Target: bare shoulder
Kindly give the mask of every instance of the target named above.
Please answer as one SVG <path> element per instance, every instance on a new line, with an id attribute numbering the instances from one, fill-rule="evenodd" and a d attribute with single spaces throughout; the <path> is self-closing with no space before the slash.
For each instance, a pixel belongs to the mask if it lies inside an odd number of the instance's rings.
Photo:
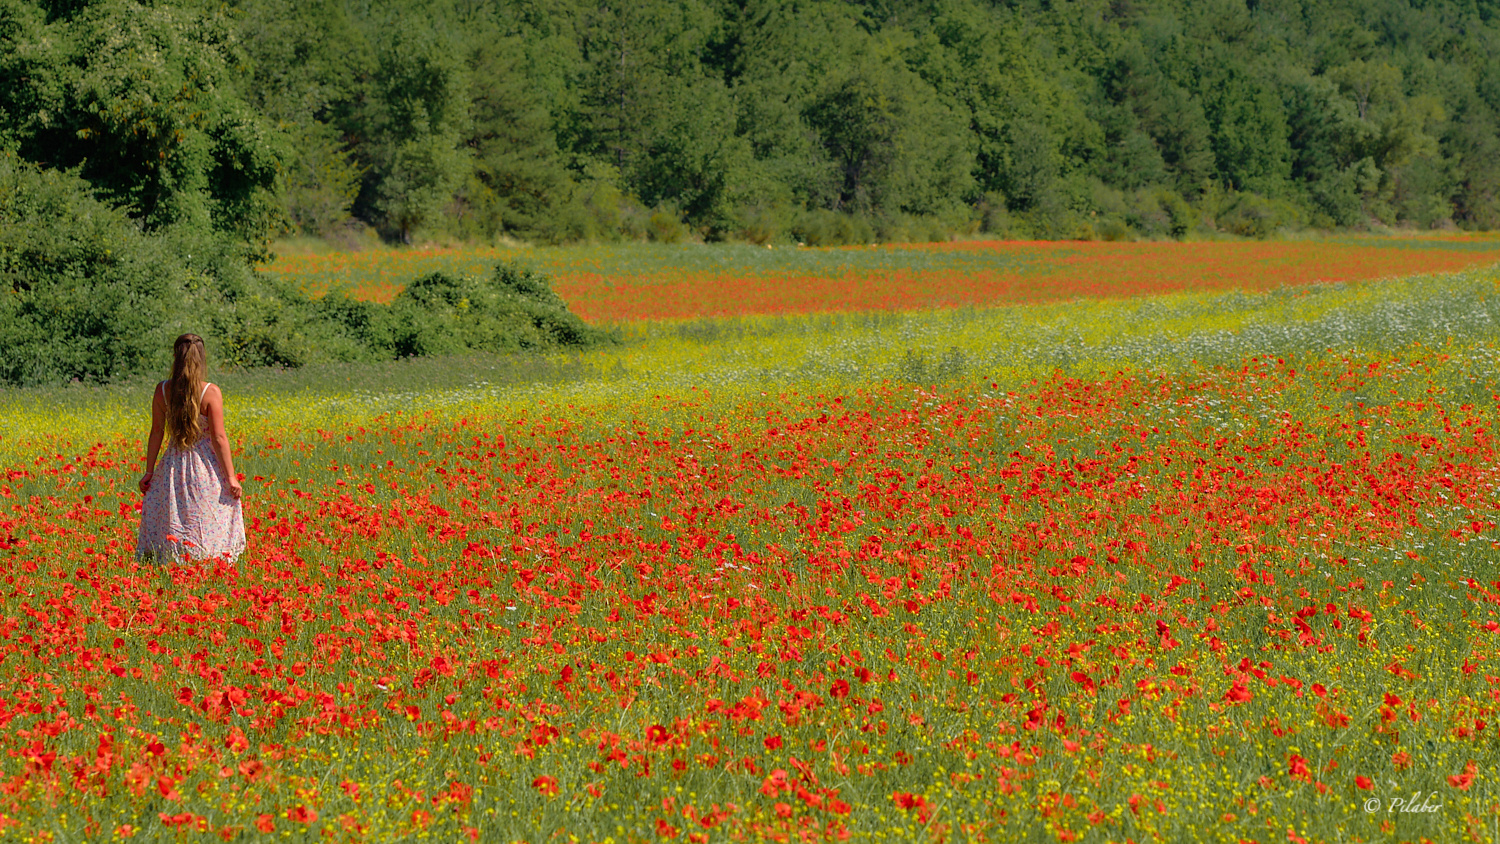
<path id="1" fill-rule="evenodd" d="M 223 394 L 217 384 L 209 383 L 205 385 L 201 403 L 204 412 L 216 408 L 222 408 L 223 400 Z"/>

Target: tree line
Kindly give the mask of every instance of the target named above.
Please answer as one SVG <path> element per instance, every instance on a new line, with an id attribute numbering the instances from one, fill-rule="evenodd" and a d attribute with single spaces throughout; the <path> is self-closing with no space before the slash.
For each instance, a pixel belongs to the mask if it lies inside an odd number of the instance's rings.
<path id="1" fill-rule="evenodd" d="M 423 237 L 550 242 L 636 238 L 828 243 L 922 239 L 977 233 L 1037 238 L 1182 236 L 1203 228 L 1260 237 L 1288 227 L 1500 227 L 1500 3 L 1495 0 L 494 0 L 0 0 L 0 152 L 36 166 L 79 174 L 96 197 L 122 208 L 148 230 L 186 223 L 253 245 L 286 231 L 333 237 L 368 226 L 398 242 Z"/>

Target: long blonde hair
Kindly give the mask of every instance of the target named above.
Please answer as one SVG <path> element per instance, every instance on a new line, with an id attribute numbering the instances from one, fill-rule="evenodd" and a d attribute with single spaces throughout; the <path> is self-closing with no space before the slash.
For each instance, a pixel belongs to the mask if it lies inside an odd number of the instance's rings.
<path id="1" fill-rule="evenodd" d="M 202 338 L 194 334 L 184 334 L 175 339 L 171 375 L 164 388 L 168 445 L 184 448 L 192 447 L 204 434 L 200 420 L 199 405 L 206 378 L 206 354 Z"/>

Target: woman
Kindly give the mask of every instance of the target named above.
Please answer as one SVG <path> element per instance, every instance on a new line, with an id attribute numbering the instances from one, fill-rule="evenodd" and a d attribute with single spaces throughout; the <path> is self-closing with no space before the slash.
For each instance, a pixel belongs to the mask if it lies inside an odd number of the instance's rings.
<path id="1" fill-rule="evenodd" d="M 144 498 L 136 555 L 196 559 L 223 558 L 234 561 L 246 545 L 241 504 L 242 487 L 234 469 L 231 451 L 224 425 L 222 394 L 218 387 L 205 382 L 206 356 L 201 337 L 185 333 L 175 341 L 171 378 L 158 384 L 152 400 L 152 423 L 145 460 L 146 472 L 138 484 Z M 158 466 L 157 459 L 165 432 L 168 445 Z"/>

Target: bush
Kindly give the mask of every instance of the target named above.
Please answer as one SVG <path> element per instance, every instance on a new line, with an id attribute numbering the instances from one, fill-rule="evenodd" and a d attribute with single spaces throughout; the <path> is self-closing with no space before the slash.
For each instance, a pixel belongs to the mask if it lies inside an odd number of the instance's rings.
<path id="1" fill-rule="evenodd" d="M 242 367 L 273 366 L 295 368 L 323 359 L 364 360 L 364 356 L 340 356 L 330 353 L 330 345 L 317 329 L 308 326 L 316 320 L 306 296 L 289 284 L 250 273 L 247 268 L 243 275 L 224 273 L 222 277 L 233 282 L 220 284 L 218 305 L 203 316 L 196 330 L 217 347 L 214 359 L 223 364 Z"/>
<path id="2" fill-rule="evenodd" d="M 1179 193 L 1169 189 L 1161 188 L 1154 192 L 1154 198 L 1167 217 L 1170 234 L 1174 237 L 1181 238 L 1191 234 L 1196 227 L 1196 212 Z"/>
<path id="3" fill-rule="evenodd" d="M 436 272 L 415 280 L 398 295 L 387 311 L 371 321 L 383 335 L 372 338 L 371 347 L 392 358 L 475 351 L 494 352 L 533 351 L 592 345 L 607 339 L 607 335 L 590 327 L 569 311 L 543 275 L 511 263 L 499 263 L 488 280 Z"/>
<path id="4" fill-rule="evenodd" d="M 414 280 L 388 307 L 332 295 L 315 301 L 289 283 L 251 272 L 242 247 L 223 235 L 174 226 L 148 234 L 122 212 L 94 199 L 83 179 L 0 156 L 0 384 L 27 385 L 81 381 L 103 382 L 143 372 L 167 370 L 173 338 L 189 330 L 203 335 L 218 365 L 295 367 L 322 361 L 370 361 L 475 351 L 502 352 L 584 346 L 612 339 L 572 314 L 542 274 L 502 262 L 487 280 L 436 274 Z"/>
<path id="5" fill-rule="evenodd" d="M 277 335 L 274 324 L 259 334 L 279 340 L 270 346 L 280 356 L 295 361 L 302 348 L 302 338 L 314 338 L 322 359 L 379 361 L 474 352 L 544 351 L 564 347 L 578 348 L 612 340 L 612 335 L 586 325 L 552 290 L 546 276 L 514 264 L 501 263 L 487 280 L 438 272 L 415 279 L 388 306 L 331 295 L 316 301 L 303 300 L 287 311 L 303 314 L 302 321 Z M 283 290 L 281 294 L 289 300 L 301 294 Z"/>
<path id="6" fill-rule="evenodd" d="M 1010 214 L 1004 195 L 998 192 L 990 192 L 985 194 L 975 207 L 975 213 L 978 218 L 979 232 L 986 235 L 1010 239 L 1023 239 L 1029 236 L 1029 229 L 1025 229 L 1023 222 Z"/>
<path id="7" fill-rule="evenodd" d="M 1234 197 L 1220 213 L 1216 222 L 1219 229 L 1241 236 L 1264 239 L 1283 229 L 1301 222 L 1299 211 L 1296 207 L 1285 201 L 1273 200 L 1251 193 L 1240 193 Z"/>
<path id="8" fill-rule="evenodd" d="M 1112 216 L 1107 216 L 1097 220 L 1094 224 L 1095 231 L 1099 239 L 1108 242 L 1130 242 L 1135 240 L 1133 231 L 1124 221 Z"/>
<path id="9" fill-rule="evenodd" d="M 659 206 L 647 219 L 646 228 L 647 236 L 652 242 L 669 243 L 679 243 L 686 239 L 688 234 L 688 229 L 675 209 L 669 205 Z"/>
<path id="10" fill-rule="evenodd" d="M 93 198 L 87 183 L 75 175 L 41 170 L 10 156 L 0 157 L 0 383 L 30 385 L 78 380 L 100 382 L 161 363 L 182 323 L 183 310 L 172 304 L 186 299 L 192 276 L 185 259 L 159 236 L 148 235 L 123 212 Z"/>
<path id="11" fill-rule="evenodd" d="M 792 214 L 785 207 L 769 204 L 751 205 L 740 209 L 736 215 L 737 227 L 732 231 L 733 236 L 741 241 L 757 245 L 768 245 L 786 240 L 787 231 L 787 221 Z"/>
<path id="12" fill-rule="evenodd" d="M 886 243 L 907 243 L 940 242 L 948 240 L 956 233 L 972 233 L 970 229 L 977 230 L 977 226 L 970 227 L 968 218 L 960 218 L 955 215 L 919 215 L 896 213 L 878 215 L 875 221 L 876 240 Z"/>
<path id="13" fill-rule="evenodd" d="M 825 209 L 812 209 L 802 213 L 792 224 L 791 233 L 800 242 L 809 246 L 833 246 L 865 244 L 875 240 L 874 230 L 864 217 Z"/>

